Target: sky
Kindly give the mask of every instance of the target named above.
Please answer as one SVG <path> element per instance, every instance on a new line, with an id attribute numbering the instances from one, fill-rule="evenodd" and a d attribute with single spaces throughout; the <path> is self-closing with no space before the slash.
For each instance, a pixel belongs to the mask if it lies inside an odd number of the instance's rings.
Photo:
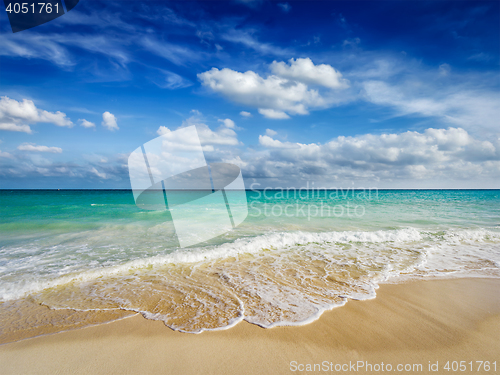
<path id="1" fill-rule="evenodd" d="M 130 189 L 127 159 L 135 149 L 156 137 L 195 124 L 208 162 L 229 162 L 240 166 L 247 188 L 311 187 L 344 188 L 500 188 L 500 2 L 496 1 L 228 1 L 107 1 L 81 0 L 72 11 L 48 23 L 13 34 L 4 9 L 0 13 L 0 188 L 5 189 L 107 189 Z"/>

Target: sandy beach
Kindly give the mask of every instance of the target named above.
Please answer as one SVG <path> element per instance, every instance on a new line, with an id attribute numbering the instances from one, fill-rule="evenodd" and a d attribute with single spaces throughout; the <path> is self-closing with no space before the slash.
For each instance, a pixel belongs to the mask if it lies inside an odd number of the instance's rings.
<path id="1" fill-rule="evenodd" d="M 275 374 L 327 372 L 347 372 L 368 373 L 384 371 L 431 373 L 428 366 L 440 373 L 452 373 L 453 360 L 466 366 L 466 373 L 494 373 L 493 361 L 500 367 L 500 279 L 459 279 L 414 281 L 403 284 L 384 284 L 378 290 L 376 299 L 365 301 L 350 301 L 344 306 L 324 313 L 319 320 L 304 326 L 265 329 L 243 322 L 228 330 L 206 332 L 197 335 L 176 332 L 164 326 L 163 322 L 149 320 L 137 315 L 114 322 L 0 345 L 1 374 L 262 374 Z M 489 361 L 489 371 L 482 365 L 477 361 Z M 450 372 L 444 368 L 449 360 Z"/>

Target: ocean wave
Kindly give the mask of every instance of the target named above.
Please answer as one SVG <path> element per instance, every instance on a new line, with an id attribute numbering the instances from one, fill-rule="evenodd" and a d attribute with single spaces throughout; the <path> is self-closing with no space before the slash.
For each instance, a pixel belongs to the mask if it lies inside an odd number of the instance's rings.
<path id="1" fill-rule="evenodd" d="M 395 230 L 320 232 L 277 232 L 239 239 L 219 245 L 177 250 L 167 255 L 160 255 L 125 261 L 118 265 L 104 266 L 80 272 L 72 272 L 60 276 L 27 278 L 22 281 L 13 282 L 3 279 L 0 284 L 0 300 L 11 300 L 73 285 L 93 284 L 97 281 L 122 279 L 136 275 L 147 278 L 150 274 L 163 273 L 172 276 L 171 269 L 186 267 L 194 269 L 201 267 L 211 268 L 213 264 L 224 263 L 233 267 L 244 267 L 255 268 L 265 259 L 273 264 L 275 274 L 289 262 L 299 262 L 295 265 L 306 270 L 310 266 L 314 268 L 314 262 L 319 262 L 322 266 L 315 271 L 322 273 L 329 267 L 333 269 L 355 265 L 364 277 L 362 295 L 373 295 L 372 287 L 381 281 L 415 272 L 419 275 L 439 275 L 465 272 L 469 274 L 497 268 L 500 263 L 499 253 L 500 233 L 484 229 L 456 229 L 439 232 L 424 231 L 413 228 Z M 341 303 L 337 301 L 332 305 L 327 303 L 313 314 Z M 346 294 L 343 298 L 357 298 L 352 292 Z M 253 264 L 245 261 L 247 256 L 254 257 Z M 29 263 L 29 259 L 23 259 L 24 268 Z M 224 277 L 223 271 L 216 277 Z M 304 276 L 296 273 L 298 279 Z"/>

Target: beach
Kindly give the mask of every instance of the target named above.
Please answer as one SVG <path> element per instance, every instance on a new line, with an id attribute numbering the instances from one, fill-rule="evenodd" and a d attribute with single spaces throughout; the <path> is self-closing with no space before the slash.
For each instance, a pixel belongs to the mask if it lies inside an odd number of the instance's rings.
<path id="1" fill-rule="evenodd" d="M 189 247 L 181 247 L 169 211 L 144 211 L 135 205 L 130 191 L 80 191 L 0 191 L 0 360 L 2 374 L 147 373 L 280 374 L 294 372 L 434 372 L 446 373 L 466 370 L 472 373 L 492 372 L 499 348 L 500 320 L 500 228 L 498 221 L 500 190 L 471 191 L 316 191 L 249 191 L 233 204 L 248 208 L 248 217 L 233 230 Z M 186 213 L 188 218 L 197 216 L 199 209 Z M 206 213 L 215 208 L 207 203 Z"/>
<path id="2" fill-rule="evenodd" d="M 450 373 L 454 360 L 467 366 L 467 373 L 494 373 L 493 361 L 499 365 L 500 341 L 500 279 L 464 278 L 458 279 L 412 281 L 400 284 L 381 284 L 375 299 L 360 301 L 349 301 L 346 305 L 327 311 L 317 320 L 307 325 L 266 329 L 243 321 L 231 329 L 194 334 L 180 333 L 167 328 L 162 322 L 144 319 L 140 314 L 110 323 L 0 345 L 0 360 L 3 374 L 138 374 L 273 374 L 335 372 L 335 366 L 343 372 L 373 373 L 388 369 L 388 365 L 397 373 L 397 366 L 411 366 L 409 373 Z M 490 371 L 485 371 L 484 364 L 475 361 L 489 361 Z M 449 360 L 450 371 L 443 369 Z M 438 368 L 438 372 L 428 370 L 431 364 L 433 369 Z"/>
<path id="3" fill-rule="evenodd" d="M 284 374 L 500 374 L 500 72 L 500 1 L 469 1 L 140 1 L 64 0 L 45 3 L 4 1 L 0 63 L 0 375 L 61 374 L 277 375 Z"/>

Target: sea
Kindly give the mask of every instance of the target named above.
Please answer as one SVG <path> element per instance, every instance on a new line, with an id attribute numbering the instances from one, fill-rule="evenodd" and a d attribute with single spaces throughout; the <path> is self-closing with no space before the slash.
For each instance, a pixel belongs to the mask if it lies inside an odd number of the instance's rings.
<path id="1" fill-rule="evenodd" d="M 116 319 L 139 313 L 148 319 L 159 320 L 174 330 L 191 333 L 230 328 L 243 320 L 265 328 L 306 324 L 318 319 L 323 312 L 343 305 L 349 301 L 375 298 L 379 284 L 405 282 L 417 279 L 478 277 L 500 278 L 500 190 L 388 190 L 366 189 L 246 190 L 246 198 L 236 203 L 248 209 L 248 216 L 240 225 L 207 241 L 186 247 L 180 246 L 170 211 L 145 210 L 137 207 L 131 190 L 0 190 L 0 336 L 22 338 L 95 323 Z"/>

